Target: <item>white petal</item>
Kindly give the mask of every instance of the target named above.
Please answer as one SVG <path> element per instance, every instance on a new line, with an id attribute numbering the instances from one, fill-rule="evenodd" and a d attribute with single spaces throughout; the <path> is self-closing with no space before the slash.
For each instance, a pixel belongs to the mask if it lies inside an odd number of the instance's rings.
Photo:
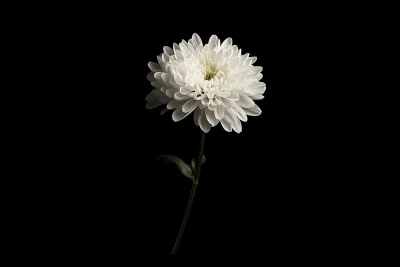
<path id="1" fill-rule="evenodd" d="M 256 105 L 250 108 L 243 108 L 244 111 L 247 115 L 252 116 L 259 116 L 262 112 L 260 108 Z"/>
<path id="2" fill-rule="evenodd" d="M 170 84 L 174 89 L 179 90 L 180 89 L 180 85 L 172 81 L 170 81 Z"/>
<path id="3" fill-rule="evenodd" d="M 156 81 L 151 82 L 151 85 L 156 88 L 159 89 L 163 86 L 163 82 L 162 84 L 161 82 L 156 80 Z"/>
<path id="4" fill-rule="evenodd" d="M 170 101 L 167 105 L 167 109 L 173 109 L 183 106 L 186 102 L 187 101 L 183 101 L 174 100 Z"/>
<path id="5" fill-rule="evenodd" d="M 158 97 L 162 97 L 165 96 L 165 92 L 164 94 L 161 90 L 157 89 L 154 89 L 156 90 L 155 93 Z"/>
<path id="6" fill-rule="evenodd" d="M 199 94 L 200 94 L 201 88 L 196 84 L 194 87 L 196 93 Z"/>
<path id="7" fill-rule="evenodd" d="M 242 125 L 240 120 L 236 120 L 238 121 L 236 123 L 231 126 L 233 126 L 233 130 L 238 133 L 242 132 Z"/>
<path id="8" fill-rule="evenodd" d="M 170 83 L 169 85 L 169 75 L 166 73 L 162 73 L 161 77 L 164 83 L 169 87 Z"/>
<path id="9" fill-rule="evenodd" d="M 209 99 L 208 98 L 205 98 L 201 99 L 202 104 L 206 106 L 208 105 L 209 101 Z"/>
<path id="10" fill-rule="evenodd" d="M 192 54 L 196 49 L 197 47 L 198 46 L 195 40 L 193 39 L 191 39 L 188 41 L 189 45 L 189 51 L 191 49 L 190 46 L 192 46 L 193 50 Z"/>
<path id="11" fill-rule="evenodd" d="M 187 47 L 184 42 L 185 42 L 183 39 L 182 41 L 179 45 L 181 51 L 184 56 L 186 57 L 186 56 L 189 52 L 188 48 Z"/>
<path id="12" fill-rule="evenodd" d="M 155 73 L 152 71 L 150 71 L 147 75 L 146 77 L 148 81 L 149 80 L 151 82 L 155 80 L 154 75 Z"/>
<path id="13" fill-rule="evenodd" d="M 252 60 L 253 59 L 248 59 L 247 57 L 246 61 L 245 59 L 243 65 L 245 66 L 249 66 L 251 64 Z M 257 72 L 257 68 L 256 70 L 253 70 L 249 73 L 253 74 L 254 72 L 256 74 L 260 72 Z M 248 55 L 247 53 L 246 55 Z"/>
<path id="14" fill-rule="evenodd" d="M 159 98 L 161 96 L 158 89 L 153 89 L 145 98 L 146 101 L 150 101 L 156 98 Z"/>
<path id="15" fill-rule="evenodd" d="M 181 74 L 177 73 L 174 77 L 175 82 L 180 85 L 185 85 L 185 82 Z"/>
<path id="16" fill-rule="evenodd" d="M 232 124 L 225 120 L 221 120 L 221 123 L 223 127 L 225 130 L 225 131 L 230 132 L 232 131 Z"/>
<path id="17" fill-rule="evenodd" d="M 257 61 L 257 57 L 250 57 L 248 58 L 252 60 L 251 64 L 253 64 Z"/>
<path id="18" fill-rule="evenodd" d="M 184 80 L 186 84 L 186 85 L 193 84 L 194 84 L 194 83 L 193 79 L 189 76 L 185 76 Z"/>
<path id="19" fill-rule="evenodd" d="M 200 37 L 197 33 L 194 33 L 192 37 L 192 39 L 196 42 L 197 46 L 202 45 L 203 45 L 202 41 Z"/>
<path id="20" fill-rule="evenodd" d="M 155 99 L 157 99 L 159 98 L 154 95 L 155 94 L 150 93 L 146 96 L 145 101 L 149 102 Z"/>
<path id="21" fill-rule="evenodd" d="M 164 53 L 165 53 L 169 56 L 173 55 L 174 53 L 172 48 L 167 46 L 164 46 L 163 49 Z"/>
<path id="22" fill-rule="evenodd" d="M 150 62 L 149 61 L 148 66 L 153 72 L 158 72 L 162 71 L 162 69 L 160 65 L 156 63 L 152 62 Z"/>
<path id="23" fill-rule="evenodd" d="M 180 121 L 181 120 L 190 114 L 191 112 L 186 113 L 182 111 L 182 107 L 178 107 L 180 108 L 175 109 L 173 113 L 172 114 L 172 118 L 174 122 Z M 194 110 L 193 108 L 192 112 Z"/>
<path id="24" fill-rule="evenodd" d="M 232 38 L 228 38 L 226 39 L 225 39 L 221 45 L 221 49 L 226 49 L 232 45 Z"/>
<path id="25" fill-rule="evenodd" d="M 228 98 L 228 99 L 235 100 L 239 100 L 239 94 L 236 92 L 231 92 L 229 97 Z"/>
<path id="26" fill-rule="evenodd" d="M 225 108 L 221 106 L 217 106 L 214 112 L 215 114 L 216 119 L 220 120 L 224 117 L 225 113 Z"/>
<path id="27" fill-rule="evenodd" d="M 243 89 L 243 91 L 241 93 L 250 97 L 251 96 L 256 94 L 252 89 L 246 88 L 248 89 Z"/>
<path id="28" fill-rule="evenodd" d="M 192 99 L 192 100 L 187 101 L 183 106 L 182 109 L 182 111 L 186 113 L 190 111 L 192 109 L 197 107 L 199 103 L 197 100 Z"/>
<path id="29" fill-rule="evenodd" d="M 187 46 L 190 53 L 194 53 L 195 50 L 194 47 L 191 42 L 190 43 L 189 42 Z"/>
<path id="30" fill-rule="evenodd" d="M 200 101 L 199 108 L 202 109 L 203 109 L 207 107 L 208 106 L 203 105 Z"/>
<path id="31" fill-rule="evenodd" d="M 173 43 L 173 47 L 174 55 L 176 55 L 176 51 L 180 50 L 179 45 L 175 43 Z"/>
<path id="32" fill-rule="evenodd" d="M 266 88 L 266 84 L 262 82 L 257 82 L 253 84 L 249 87 L 249 88 L 257 94 L 263 94 L 265 92 Z"/>
<path id="33" fill-rule="evenodd" d="M 179 61 L 185 60 L 184 59 L 185 57 L 183 55 L 181 51 L 177 50 L 175 51 L 175 55 Z"/>
<path id="34" fill-rule="evenodd" d="M 163 53 L 162 56 L 162 61 L 165 63 L 169 62 L 169 56 L 165 53 Z"/>
<path id="35" fill-rule="evenodd" d="M 162 60 L 161 56 L 157 56 L 157 60 L 159 64 L 161 67 L 161 71 L 166 72 L 166 70 L 164 66 L 164 62 Z"/>
<path id="36" fill-rule="evenodd" d="M 159 99 L 159 102 L 163 104 L 166 104 L 170 102 L 171 100 L 172 99 L 167 96 L 165 95 Z"/>
<path id="37" fill-rule="evenodd" d="M 233 107 L 237 113 L 238 114 L 238 118 L 243 121 L 246 122 L 248 119 L 246 114 L 242 108 L 240 106 L 236 105 L 234 106 Z"/>
<path id="38" fill-rule="evenodd" d="M 223 105 L 227 108 L 231 108 L 235 103 L 236 102 L 230 99 L 228 99 L 222 98 L 221 100 Z"/>
<path id="39" fill-rule="evenodd" d="M 174 89 L 167 89 L 166 94 L 168 97 L 173 98 L 174 98 L 174 94 L 178 91 Z"/>
<path id="40" fill-rule="evenodd" d="M 203 50 L 203 52 L 210 52 L 210 48 L 209 44 L 205 44 L 207 45 L 204 45 Z"/>
<path id="41" fill-rule="evenodd" d="M 164 104 L 160 103 L 159 99 L 154 99 L 150 101 L 146 104 L 146 109 L 152 109 Z"/>
<path id="42" fill-rule="evenodd" d="M 188 88 L 186 87 L 188 86 L 181 86 L 179 91 L 180 91 L 181 94 L 186 95 L 192 93 L 192 91 Z"/>
<path id="43" fill-rule="evenodd" d="M 199 120 L 201 116 L 201 115 L 204 111 L 198 108 L 198 109 L 195 110 L 194 115 L 194 121 L 196 126 L 199 126 Z"/>
<path id="44" fill-rule="evenodd" d="M 253 100 L 247 96 L 245 95 L 240 95 L 239 100 L 238 102 L 237 100 L 237 104 L 242 107 L 245 108 L 249 108 L 254 106 L 255 104 Z"/>
<path id="45" fill-rule="evenodd" d="M 254 67 L 250 70 L 249 75 L 255 75 L 261 72 L 263 68 L 259 66 L 255 66 L 257 67 Z M 251 63 L 251 60 L 250 61 Z"/>
<path id="46" fill-rule="evenodd" d="M 264 75 L 260 73 L 251 77 L 257 81 L 261 80 L 263 76 Z"/>
<path id="47" fill-rule="evenodd" d="M 208 44 L 210 48 L 210 52 L 211 51 L 216 47 L 217 47 L 218 43 L 218 37 L 216 35 L 212 35 L 209 40 Z"/>
<path id="48" fill-rule="evenodd" d="M 203 111 L 200 119 L 199 122 L 200 129 L 201 128 L 205 133 L 209 132 L 210 128 L 211 128 L 211 124 L 208 122 L 206 116 L 204 112 Z"/>
<path id="49" fill-rule="evenodd" d="M 217 125 L 219 121 L 215 116 L 213 111 L 212 111 L 207 108 L 205 108 L 205 111 L 206 117 L 208 121 L 213 127 Z"/>
<path id="50" fill-rule="evenodd" d="M 193 98 L 190 94 L 188 95 L 183 95 L 178 91 L 174 94 L 174 98 L 179 101 L 188 100 L 192 98 Z"/>
<path id="51" fill-rule="evenodd" d="M 213 49 L 210 54 L 210 58 L 214 59 L 216 61 L 217 60 L 216 57 L 217 52 L 216 49 Z"/>
<path id="52" fill-rule="evenodd" d="M 228 48 L 228 50 L 225 50 L 225 52 L 224 57 L 227 58 L 231 58 L 232 54 L 233 54 L 233 50 Z"/>
<path id="53" fill-rule="evenodd" d="M 230 93 L 227 91 L 224 92 L 220 91 L 218 92 L 218 96 L 224 98 L 229 97 Z"/>
<path id="54" fill-rule="evenodd" d="M 233 57 L 233 60 L 232 58 L 229 64 L 231 68 L 235 68 L 238 64 L 239 62 L 239 58 L 237 57 Z"/>
<path id="55" fill-rule="evenodd" d="M 255 100 L 260 100 L 264 98 L 264 96 L 262 95 L 256 95 L 252 96 L 248 96 L 252 99 Z"/>
<path id="56" fill-rule="evenodd" d="M 217 106 L 220 106 L 222 103 L 221 98 L 219 97 L 215 97 L 214 101 Z M 212 110 L 214 110 L 213 108 Z"/>
<path id="57" fill-rule="evenodd" d="M 162 80 L 162 75 L 163 73 L 159 71 L 159 72 L 154 73 L 154 78 L 158 80 Z"/>
<path id="58" fill-rule="evenodd" d="M 237 116 L 237 112 L 232 108 L 228 109 L 226 109 L 225 112 L 225 117 L 223 118 L 226 118 L 230 123 L 234 124 L 238 120 Z"/>

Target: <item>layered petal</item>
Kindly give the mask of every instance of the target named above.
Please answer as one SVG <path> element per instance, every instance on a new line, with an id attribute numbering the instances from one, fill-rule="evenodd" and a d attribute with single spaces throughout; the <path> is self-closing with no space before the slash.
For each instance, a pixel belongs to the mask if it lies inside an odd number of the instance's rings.
<path id="1" fill-rule="evenodd" d="M 196 100 L 193 99 L 188 101 L 182 106 L 182 111 L 186 113 L 193 109 L 194 108 L 196 108 L 199 104 L 200 103 Z"/>
<path id="2" fill-rule="evenodd" d="M 246 114 L 250 116 L 257 116 L 261 115 L 262 112 L 260 108 L 256 105 L 251 108 L 245 108 L 243 109 Z"/>
<path id="3" fill-rule="evenodd" d="M 253 100 L 249 97 L 246 95 L 240 95 L 239 100 L 238 102 L 237 100 L 237 103 L 240 107 L 247 108 L 253 107 L 255 104 Z"/>
<path id="4" fill-rule="evenodd" d="M 221 120 L 221 124 L 225 131 L 230 132 L 232 132 L 232 124 L 226 120 L 224 119 L 225 120 Z"/>
<path id="5" fill-rule="evenodd" d="M 184 112 L 182 111 L 182 107 L 178 107 L 180 108 L 175 109 L 173 113 L 172 112 L 172 117 L 173 121 L 177 122 L 178 121 L 182 120 L 183 119 L 187 116 L 193 111 L 195 110 L 193 109 L 188 112 Z"/>
<path id="6" fill-rule="evenodd" d="M 199 120 L 199 125 L 202 130 L 206 133 L 208 133 L 211 128 L 211 124 L 208 121 L 206 117 L 205 112 L 203 112 L 202 111 L 201 116 Z"/>
<path id="7" fill-rule="evenodd" d="M 188 41 L 183 40 L 179 43 L 173 43 L 172 47 L 164 46 L 162 52 L 156 57 L 158 61 L 147 63 L 150 70 L 146 77 L 154 88 L 145 98 L 147 109 L 152 109 L 162 105 L 166 105 L 159 113 L 163 114 L 172 109 L 172 121 L 180 121 L 194 111 L 193 120 L 206 133 L 220 122 L 223 129 L 229 132 L 234 131 L 238 133 L 242 132 L 242 123 L 247 121 L 249 116 L 258 116 L 262 113 L 255 101 L 263 99 L 266 88 L 266 83 L 260 81 L 262 77 L 262 67 L 253 65 L 258 59 L 248 53 L 242 54 L 242 50 L 233 44 L 232 38 L 227 38 L 223 42 L 215 35 L 210 36 L 208 43 L 204 43 L 198 34 L 194 33 Z"/>
<path id="8" fill-rule="evenodd" d="M 205 108 L 205 111 L 206 117 L 208 121 L 212 126 L 213 127 L 217 125 L 219 121 L 216 117 L 214 111 L 209 110 L 211 109 Z"/>
<path id="9" fill-rule="evenodd" d="M 187 102 L 185 101 L 174 100 L 170 101 L 167 105 L 167 109 L 175 109 L 182 106 Z"/>

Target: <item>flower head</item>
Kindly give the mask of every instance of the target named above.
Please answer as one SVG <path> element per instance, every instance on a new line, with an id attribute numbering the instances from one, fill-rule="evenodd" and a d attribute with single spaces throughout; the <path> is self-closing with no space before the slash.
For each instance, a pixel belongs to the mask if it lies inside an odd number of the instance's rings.
<path id="1" fill-rule="evenodd" d="M 243 55 L 236 45 L 232 45 L 232 39 L 228 38 L 221 43 L 216 35 L 212 35 L 207 44 L 203 44 L 201 38 L 195 33 L 188 42 L 183 40 L 178 44 L 174 43 L 173 48 L 165 46 L 162 53 L 157 57 L 158 63 L 149 62 L 148 66 L 151 70 L 147 77 L 154 88 L 146 97 L 146 108 L 151 109 L 167 103 L 167 107 L 160 111 L 162 115 L 168 110 L 174 110 L 171 117 L 175 122 L 181 120 L 193 112 L 195 124 L 201 128 L 206 133 L 220 122 L 223 128 L 229 132 L 233 130 L 239 134 L 242 130 L 241 121 L 246 122 L 248 116 L 257 116 L 261 114 L 261 110 L 253 100 L 259 100 L 264 98 L 263 94 L 266 89 L 265 83 L 260 82 L 262 67 L 252 65 L 257 57 L 249 57 L 248 53 Z"/>

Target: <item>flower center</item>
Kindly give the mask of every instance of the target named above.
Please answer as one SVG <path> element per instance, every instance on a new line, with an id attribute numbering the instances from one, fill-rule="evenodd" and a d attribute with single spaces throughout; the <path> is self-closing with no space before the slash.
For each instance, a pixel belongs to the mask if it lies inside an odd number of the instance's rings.
<path id="1" fill-rule="evenodd" d="M 213 69 L 209 67 L 207 67 L 204 72 L 204 80 L 210 80 L 215 77 L 215 76 L 217 72 L 214 67 L 214 69 Z"/>

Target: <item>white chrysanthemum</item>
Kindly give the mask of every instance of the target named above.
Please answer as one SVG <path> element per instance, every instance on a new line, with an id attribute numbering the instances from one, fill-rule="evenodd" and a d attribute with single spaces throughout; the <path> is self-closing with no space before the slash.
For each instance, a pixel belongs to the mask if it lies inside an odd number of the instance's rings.
<path id="1" fill-rule="evenodd" d="M 147 77 L 154 88 L 146 97 L 146 108 L 151 109 L 164 104 L 168 106 L 161 111 L 162 115 L 169 109 L 174 109 L 172 118 L 175 122 L 181 120 L 194 111 L 194 122 L 206 133 L 220 122 L 225 130 L 229 132 L 233 130 L 239 134 L 242 130 L 241 121 L 247 121 L 247 116 L 257 116 L 261 114 L 261 110 L 252 100 L 259 100 L 264 98 L 263 94 L 266 89 L 265 83 L 259 82 L 262 77 L 262 67 L 252 65 L 257 57 L 249 57 L 248 53 L 243 55 L 236 45 L 232 45 L 232 39 L 228 38 L 221 43 L 216 34 L 210 37 L 208 44 L 203 45 L 199 35 L 193 34 L 192 38 L 187 42 L 183 40 L 179 45 L 174 43 L 172 48 L 165 46 L 162 53 L 157 57 L 158 64 L 151 61 L 148 65 L 151 70 Z"/>

